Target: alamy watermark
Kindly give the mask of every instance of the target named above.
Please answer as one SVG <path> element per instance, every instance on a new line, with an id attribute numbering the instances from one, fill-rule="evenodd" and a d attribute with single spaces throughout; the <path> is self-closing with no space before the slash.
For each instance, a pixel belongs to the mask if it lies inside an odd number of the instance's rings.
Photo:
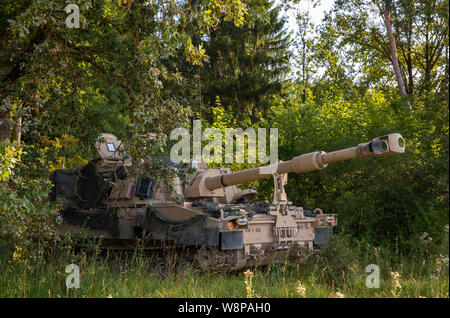
<path id="1" fill-rule="evenodd" d="M 278 128 L 269 128 L 269 136 L 267 136 L 266 128 L 257 128 L 257 132 L 254 128 L 248 128 L 244 130 L 241 128 L 225 128 L 224 135 L 218 128 L 207 128 L 202 131 L 201 120 L 193 120 L 192 145 L 191 142 L 191 134 L 187 128 L 177 128 L 171 131 L 170 140 L 180 140 L 171 148 L 170 155 L 171 160 L 175 163 L 187 163 L 193 160 L 203 160 L 208 163 L 244 163 L 244 160 L 248 163 L 256 163 L 257 159 L 259 163 L 270 163 L 272 165 L 278 164 Z M 202 142 L 210 141 L 207 144 L 202 147 Z M 267 144 L 269 144 L 269 154 L 267 154 Z M 245 160 L 245 151 L 247 156 Z"/>
<path id="2" fill-rule="evenodd" d="M 66 279 L 66 286 L 68 289 L 75 288 L 80 288 L 80 271 L 78 266 L 74 264 L 69 264 L 68 266 L 67 264 L 65 271 L 69 274 Z"/>
<path id="3" fill-rule="evenodd" d="M 67 28 L 80 28 L 80 11 L 78 5 L 74 4 L 68 4 L 64 9 L 65 13 L 70 14 L 66 17 L 65 24 Z"/>
<path id="4" fill-rule="evenodd" d="M 369 288 L 380 288 L 380 270 L 378 265 L 374 264 L 370 264 L 365 268 L 366 273 L 370 273 L 366 278 L 366 287 Z"/>

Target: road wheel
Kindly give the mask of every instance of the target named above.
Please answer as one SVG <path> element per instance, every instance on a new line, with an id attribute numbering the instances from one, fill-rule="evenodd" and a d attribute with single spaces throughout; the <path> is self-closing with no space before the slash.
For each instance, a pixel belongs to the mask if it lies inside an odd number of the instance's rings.
<path id="1" fill-rule="evenodd" d="M 190 259 L 181 259 L 177 264 L 177 275 L 184 277 L 192 270 L 192 260 Z"/>
<path id="2" fill-rule="evenodd" d="M 155 273 L 158 277 L 163 278 L 167 276 L 169 267 L 167 262 L 166 260 L 162 258 L 158 258 L 155 262 L 154 267 L 154 271 Z"/>

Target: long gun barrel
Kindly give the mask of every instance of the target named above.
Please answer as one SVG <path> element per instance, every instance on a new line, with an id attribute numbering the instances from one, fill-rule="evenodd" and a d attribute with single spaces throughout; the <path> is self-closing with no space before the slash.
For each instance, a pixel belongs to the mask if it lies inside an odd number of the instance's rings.
<path id="1" fill-rule="evenodd" d="M 348 148 L 328 153 L 316 151 L 298 156 L 287 162 L 282 162 L 272 165 L 240 171 L 228 174 L 206 178 L 205 185 L 210 191 L 220 188 L 244 183 L 256 180 L 270 177 L 275 173 L 279 174 L 292 173 L 301 173 L 315 171 L 324 168 L 331 163 L 357 158 L 363 158 L 373 156 L 380 157 L 403 153 L 405 149 L 405 143 L 402 136 L 397 133 L 391 134 L 375 138 L 371 141 L 366 143 L 362 143 L 355 147 Z"/>

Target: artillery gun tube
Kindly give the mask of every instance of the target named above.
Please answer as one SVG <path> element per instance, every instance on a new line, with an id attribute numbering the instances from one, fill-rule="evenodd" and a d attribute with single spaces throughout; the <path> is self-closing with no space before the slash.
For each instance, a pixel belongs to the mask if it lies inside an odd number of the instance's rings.
<path id="1" fill-rule="evenodd" d="M 321 158 L 323 163 L 326 164 L 347 160 L 355 158 L 362 158 L 374 155 L 370 148 L 371 148 L 370 143 L 361 144 L 356 147 L 349 148 L 328 153 L 324 153 Z"/>
<path id="2" fill-rule="evenodd" d="M 328 153 L 323 152 L 313 152 L 301 155 L 292 159 L 292 160 L 272 165 L 240 171 L 228 174 L 206 178 L 205 183 L 206 187 L 211 191 L 216 189 L 270 177 L 275 173 L 282 174 L 294 172 L 297 173 L 312 172 L 326 167 L 330 163 L 338 162 L 355 158 L 363 158 L 371 156 L 386 156 L 403 153 L 405 148 L 404 140 L 400 134 L 396 133 L 375 138 L 371 141 L 366 143 L 362 143 L 355 147 L 348 148 Z"/>
<path id="3" fill-rule="evenodd" d="M 319 170 L 327 166 L 321 162 L 321 155 L 326 154 L 323 152 L 313 152 L 298 156 L 289 161 L 267 166 L 234 172 L 234 173 L 211 177 L 210 177 L 205 180 L 205 184 L 208 189 L 212 191 L 212 190 L 228 186 L 239 184 L 270 177 L 275 173 L 281 174 L 293 172 L 301 173 Z"/>
<path id="4" fill-rule="evenodd" d="M 270 175 L 265 175 L 261 174 L 259 168 L 254 168 L 252 169 L 244 170 L 228 174 L 213 177 L 209 177 L 205 180 L 205 184 L 207 188 L 211 191 L 224 187 L 244 183 L 269 177 Z"/>

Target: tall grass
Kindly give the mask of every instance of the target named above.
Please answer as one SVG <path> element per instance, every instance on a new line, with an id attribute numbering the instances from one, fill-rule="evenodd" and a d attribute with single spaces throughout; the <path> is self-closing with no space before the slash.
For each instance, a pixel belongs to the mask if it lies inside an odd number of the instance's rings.
<path id="1" fill-rule="evenodd" d="M 0 259 L 0 297 L 171 297 L 176 298 L 187 297 L 328 297 L 449 297 L 448 232 L 443 244 L 431 248 L 424 243 L 420 243 L 418 249 L 406 257 L 395 251 L 371 246 L 363 242 L 357 243 L 342 235 L 338 236 L 319 254 L 310 258 L 302 264 L 283 263 L 229 273 L 202 273 L 192 267 L 184 276 L 177 275 L 172 267 L 165 277 L 161 277 L 152 267 L 152 259 L 138 250 L 130 254 L 103 254 L 83 251 L 78 253 L 69 251 L 53 257 L 46 262 L 32 265 L 14 261 L 9 253 L 3 253 Z M 80 288 L 67 289 L 65 283 L 68 274 L 64 268 L 71 263 L 78 265 L 80 269 Z M 376 264 L 380 269 L 380 288 L 370 288 L 366 287 L 366 267 L 370 264 Z"/>

